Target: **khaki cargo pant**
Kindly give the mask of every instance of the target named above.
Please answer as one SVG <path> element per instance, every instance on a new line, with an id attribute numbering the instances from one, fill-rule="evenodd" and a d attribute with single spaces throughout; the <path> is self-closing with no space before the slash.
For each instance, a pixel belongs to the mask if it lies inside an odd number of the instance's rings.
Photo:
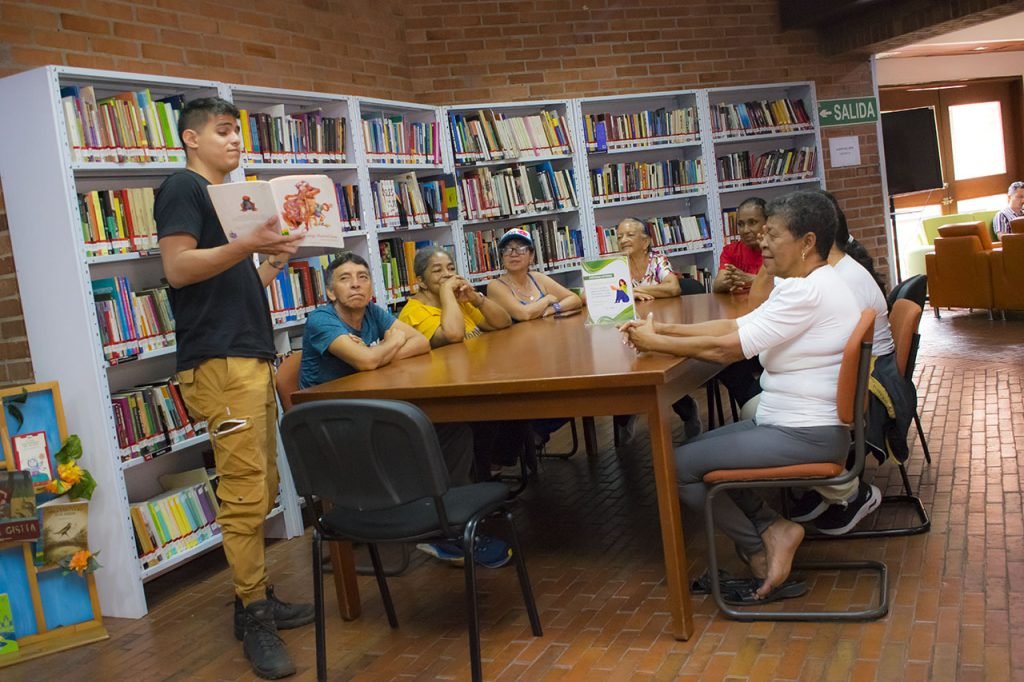
<path id="1" fill-rule="evenodd" d="M 217 493 L 219 508 L 217 520 L 221 527 L 225 554 L 232 571 L 235 592 L 245 605 L 264 598 L 267 584 L 264 551 L 264 522 L 274 503 L 279 481 L 276 459 L 277 404 L 275 398 L 273 366 L 268 360 L 230 357 L 209 359 L 192 369 L 179 372 L 177 376 L 186 405 L 193 418 L 207 420 L 219 478 Z"/>

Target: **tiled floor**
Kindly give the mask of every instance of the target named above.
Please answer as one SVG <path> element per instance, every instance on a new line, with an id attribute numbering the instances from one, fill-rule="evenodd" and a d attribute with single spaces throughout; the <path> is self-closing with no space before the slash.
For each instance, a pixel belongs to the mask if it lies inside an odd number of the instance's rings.
<path id="1" fill-rule="evenodd" d="M 1024 538 L 1019 451 L 1024 440 L 1024 314 L 990 322 L 984 314 L 946 313 L 936 321 L 928 311 L 922 325 L 923 341 L 918 363 L 921 410 L 934 462 L 927 466 L 915 437 L 909 473 L 934 518 L 931 533 L 910 538 L 805 543 L 800 556 L 883 557 L 890 567 L 891 612 L 884 620 L 866 624 L 743 624 L 722 619 L 707 597 L 696 597 L 695 637 L 678 643 L 669 634 L 653 486 L 644 436 L 632 447 L 615 451 L 611 446 L 609 419 L 599 420 L 602 451 L 595 459 L 544 460 L 540 476 L 517 501 L 517 517 L 546 634 L 532 638 L 511 568 L 481 573 L 484 671 L 486 679 L 563 680 L 872 680 L 1024 680 Z M 141 621 L 107 619 L 111 640 L 4 670 L 3 680 L 41 680 L 71 675 L 83 679 L 254 680 L 230 631 L 230 587 L 222 556 L 212 554 L 149 585 L 152 613 Z M 371 577 L 360 579 L 365 611 L 358 622 L 342 623 L 333 605 L 328 608 L 329 677 L 333 680 L 469 679 L 461 573 L 418 555 L 405 575 L 390 580 L 401 628 L 389 630 Z M 310 597 L 308 538 L 273 544 L 267 556 L 280 593 L 287 597 Z M 806 602 L 859 603 L 871 598 L 872 585 L 867 578 L 824 576 L 815 581 Z M 312 627 L 283 633 L 300 669 L 297 679 L 315 679 Z M 686 532 L 692 574 L 701 571 L 704 542 L 700 527 L 689 519 Z M 899 478 L 885 466 L 874 479 L 894 491 Z"/>

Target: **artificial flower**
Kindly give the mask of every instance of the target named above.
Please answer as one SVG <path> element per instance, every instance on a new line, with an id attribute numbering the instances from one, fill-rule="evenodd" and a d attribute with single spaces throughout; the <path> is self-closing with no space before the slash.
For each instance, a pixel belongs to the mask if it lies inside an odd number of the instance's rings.
<path id="1" fill-rule="evenodd" d="M 84 472 L 74 460 L 64 463 L 58 465 L 58 474 L 61 480 L 73 487 L 83 479 Z"/>
<path id="2" fill-rule="evenodd" d="M 87 570 L 92 553 L 88 550 L 81 550 L 72 556 L 69 562 L 68 569 L 76 572 L 81 575 Z"/>

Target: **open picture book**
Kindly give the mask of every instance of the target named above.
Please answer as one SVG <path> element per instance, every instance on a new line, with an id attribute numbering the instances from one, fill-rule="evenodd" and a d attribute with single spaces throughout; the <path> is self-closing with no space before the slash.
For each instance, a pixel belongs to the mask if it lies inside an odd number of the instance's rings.
<path id="1" fill-rule="evenodd" d="M 288 175 L 265 181 L 260 180 L 212 185 L 208 187 L 211 200 L 227 237 L 231 241 L 257 228 L 276 213 L 279 217 L 281 234 L 301 233 L 306 235 L 299 245 L 303 247 L 343 248 L 342 226 L 334 183 L 325 175 Z"/>

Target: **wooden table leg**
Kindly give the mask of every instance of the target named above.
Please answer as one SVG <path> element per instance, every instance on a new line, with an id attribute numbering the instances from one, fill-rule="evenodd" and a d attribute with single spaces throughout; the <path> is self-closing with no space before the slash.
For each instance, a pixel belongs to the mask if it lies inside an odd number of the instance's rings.
<path id="1" fill-rule="evenodd" d="M 582 417 L 584 439 L 586 452 L 588 457 L 593 457 L 598 453 L 596 430 L 594 417 L 587 417 Z"/>
<path id="2" fill-rule="evenodd" d="M 355 566 L 353 547 L 351 542 L 332 541 L 327 543 L 332 566 L 339 609 L 342 619 L 348 621 L 357 619 L 361 614 L 361 606 Z"/>
<path id="3" fill-rule="evenodd" d="M 687 582 L 687 571 L 688 563 L 686 557 L 677 484 L 676 470 L 667 400 L 658 400 L 656 406 L 648 412 L 652 459 L 657 495 L 670 611 L 672 616 L 672 632 L 677 640 L 689 639 L 693 632 L 692 607 Z"/>

